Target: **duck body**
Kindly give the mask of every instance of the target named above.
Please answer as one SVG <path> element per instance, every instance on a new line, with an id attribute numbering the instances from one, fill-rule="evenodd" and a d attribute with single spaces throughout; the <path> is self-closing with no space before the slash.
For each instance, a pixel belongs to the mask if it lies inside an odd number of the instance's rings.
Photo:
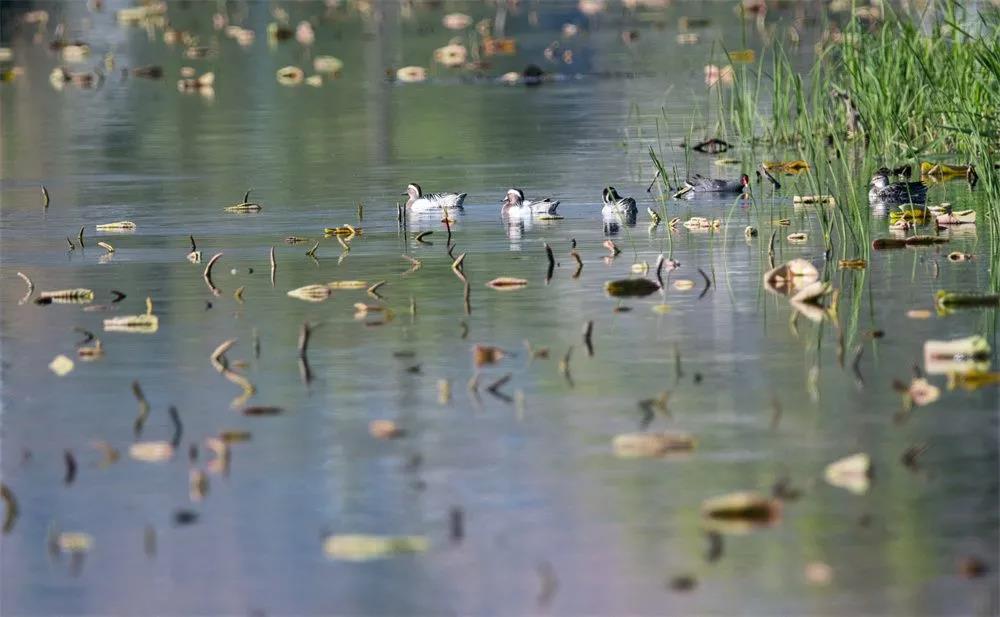
<path id="1" fill-rule="evenodd" d="M 869 202 L 873 205 L 899 205 L 911 203 L 916 204 L 922 204 L 926 203 L 927 186 L 920 182 L 902 182 L 890 183 L 887 173 L 876 173 L 871 179 L 869 195 Z"/>
<path id="2" fill-rule="evenodd" d="M 616 219 L 620 217 L 625 223 L 630 225 L 634 224 L 636 219 L 638 210 L 635 200 L 630 197 L 621 197 L 614 187 L 609 186 L 604 189 L 603 194 L 603 201 L 602 216 L 606 219 Z"/>
<path id="3" fill-rule="evenodd" d="M 508 217 L 523 218 L 538 214 L 555 214 L 560 202 L 547 197 L 543 199 L 533 201 L 525 199 L 523 191 L 519 189 L 510 189 L 501 203 L 501 214 Z"/>
<path id="4" fill-rule="evenodd" d="M 741 194 L 746 192 L 749 186 L 749 178 L 745 173 L 737 180 L 730 180 L 709 178 L 697 174 L 687 179 L 679 192 L 675 193 L 675 197 L 692 196 L 693 193 L 710 193 Z"/>
<path id="5" fill-rule="evenodd" d="M 412 183 L 407 186 L 407 192 L 403 194 L 408 197 L 406 204 L 407 211 L 414 212 L 432 212 L 447 208 L 456 209 L 462 209 L 464 200 L 468 194 L 464 193 L 449 193 L 445 192 L 424 194 L 418 184 Z"/>

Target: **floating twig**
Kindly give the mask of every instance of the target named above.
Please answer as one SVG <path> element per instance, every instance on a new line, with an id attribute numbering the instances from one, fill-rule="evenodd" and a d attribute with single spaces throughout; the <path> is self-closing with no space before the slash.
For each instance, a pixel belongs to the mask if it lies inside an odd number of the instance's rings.
<path id="1" fill-rule="evenodd" d="M 43 208 L 48 208 L 50 203 L 50 198 L 49 193 L 46 187 L 42 184 L 41 189 L 43 204 Z"/>
<path id="2" fill-rule="evenodd" d="M 298 352 L 299 358 L 304 359 L 306 358 L 308 344 L 311 333 L 311 325 L 307 322 L 303 322 L 300 328 L 300 332 L 298 342 Z"/>
<path id="3" fill-rule="evenodd" d="M 115 252 L 115 248 L 110 244 L 106 242 L 100 241 L 96 244 L 100 247 L 106 250 L 107 253 L 110 254 Z"/>
<path id="4" fill-rule="evenodd" d="M 245 286 L 240 286 L 233 294 L 235 300 L 241 304 L 243 303 L 243 294 L 245 290 Z"/>
<path id="5" fill-rule="evenodd" d="M 183 432 L 183 426 L 177 408 L 171 405 L 168 409 L 168 413 L 173 424 L 174 428 L 174 433 L 171 442 L 172 447 L 176 449 L 180 444 Z"/>
<path id="6" fill-rule="evenodd" d="M 6 484 L 0 483 L 0 495 L 5 505 L 5 510 L 2 528 L 3 534 L 8 534 L 13 528 L 19 513 L 17 501 L 11 489 Z"/>
<path id="7" fill-rule="evenodd" d="M 547 271 L 545 280 L 547 285 L 552 277 L 554 272 L 555 262 L 553 251 L 547 242 L 543 244 L 545 249 L 548 262 Z"/>
<path id="8" fill-rule="evenodd" d="M 74 251 L 76 248 L 75 244 L 71 240 L 67 235 L 66 240 L 69 246 L 69 251 Z"/>
<path id="9" fill-rule="evenodd" d="M 431 245 L 434 243 L 423 240 L 423 238 L 433 234 L 433 230 L 427 230 L 416 235 L 414 239 L 417 242 L 425 244 Z"/>
<path id="10" fill-rule="evenodd" d="M 703 290 L 699 296 L 699 300 L 706 295 L 710 288 L 712 284 L 710 279 L 702 269 L 698 267 L 698 271 L 703 278 L 705 282 L 705 286 Z"/>
<path id="11" fill-rule="evenodd" d="M 135 437 L 138 438 L 148 417 L 150 408 L 149 404 L 145 398 L 138 381 L 136 380 L 132 382 L 132 392 L 139 405 L 139 412 L 133 424 L 133 432 Z"/>
<path id="12" fill-rule="evenodd" d="M 421 260 L 417 259 L 403 253 L 402 258 L 408 260 L 411 264 L 411 268 L 407 271 L 403 273 L 404 276 L 412 273 L 421 268 L 422 264 Z"/>
<path id="13" fill-rule="evenodd" d="M 270 271 L 270 281 L 273 288 L 275 286 L 276 264 L 275 254 L 275 250 L 273 246 L 271 246 L 269 251 Z"/>
<path id="14" fill-rule="evenodd" d="M 512 373 L 508 373 L 495 381 L 487 387 L 487 391 L 494 396 L 508 403 L 512 401 L 511 397 L 499 391 L 499 389 L 509 382 L 512 377 Z"/>
<path id="15" fill-rule="evenodd" d="M 305 253 L 307 256 L 315 258 L 316 256 L 316 251 L 319 247 L 319 243 L 317 240 L 314 245 Z M 341 244 L 347 248 L 345 244 L 341 240 Z M 338 238 L 339 240 L 339 236 L 335 236 Z"/>
<path id="16" fill-rule="evenodd" d="M 459 507 L 452 507 L 449 512 L 449 536 L 451 541 L 456 544 L 461 542 L 464 537 L 464 517 L 463 510 Z"/>
<path id="17" fill-rule="evenodd" d="M 78 242 L 81 248 L 85 248 L 83 237 L 85 227 L 82 226 L 78 234 Z"/>
<path id="18" fill-rule="evenodd" d="M 581 257 L 579 253 L 574 249 L 569 253 L 574 259 L 576 261 L 577 267 L 575 271 L 572 276 L 573 279 L 577 279 L 581 275 L 583 268 L 583 262 Z M 575 245 L 575 239 L 574 241 L 574 247 Z"/>
<path id="19" fill-rule="evenodd" d="M 366 292 L 376 298 L 381 300 L 382 296 L 376 291 L 381 287 L 387 282 L 384 280 L 380 280 L 382 281 L 378 281 L 367 288 Z"/>
<path id="20" fill-rule="evenodd" d="M 588 356 L 593 357 L 594 353 L 592 341 L 593 328 L 594 324 L 592 320 L 588 320 L 584 326 L 583 331 L 583 340 L 587 350 Z"/>
<path id="21" fill-rule="evenodd" d="M 77 472 L 77 464 L 74 456 L 71 451 L 67 449 L 68 450 L 64 450 L 64 457 L 65 469 L 64 484 L 70 485 L 74 482 Z"/>
<path id="22" fill-rule="evenodd" d="M 216 287 L 212 281 L 211 274 L 212 269 L 217 260 L 224 254 L 220 252 L 214 255 L 207 264 L 203 273 L 203 277 L 206 283 L 213 294 L 217 296 L 222 292 Z"/>
<path id="23" fill-rule="evenodd" d="M 570 362 L 573 350 L 573 346 L 570 346 L 564 356 L 560 361 L 559 366 L 559 370 L 571 388 L 575 387 L 570 371 Z"/>

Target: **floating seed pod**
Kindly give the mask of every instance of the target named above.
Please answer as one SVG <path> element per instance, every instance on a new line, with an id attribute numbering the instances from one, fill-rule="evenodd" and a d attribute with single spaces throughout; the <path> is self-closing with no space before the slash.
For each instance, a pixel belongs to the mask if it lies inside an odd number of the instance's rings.
<path id="1" fill-rule="evenodd" d="M 797 232 L 788 235 L 787 240 L 792 243 L 805 243 L 808 239 L 808 235 L 803 232 Z"/>
<path id="2" fill-rule="evenodd" d="M 528 280 L 512 277 L 498 277 L 485 284 L 489 287 L 499 290 L 509 290 L 522 288 L 528 285 Z"/>
<path id="3" fill-rule="evenodd" d="M 1000 306 L 1000 294 L 989 294 L 969 293 L 951 292 L 943 290 L 939 290 L 935 295 L 935 302 L 940 312 L 946 312 L 957 309 L 968 308 L 988 308 Z"/>
<path id="4" fill-rule="evenodd" d="M 721 219 L 709 219 L 704 217 L 696 216 L 690 218 L 682 224 L 684 227 L 690 230 L 695 230 L 718 229 L 721 225 Z"/>
<path id="5" fill-rule="evenodd" d="M 326 538 L 323 543 L 323 551 L 328 558 L 340 560 L 355 561 L 364 561 L 389 557 L 394 555 L 425 552 L 429 546 L 428 540 L 423 536 L 385 536 L 354 534 L 333 535 Z"/>
<path id="6" fill-rule="evenodd" d="M 374 420 L 369 423 L 369 432 L 371 436 L 377 439 L 394 439 L 404 436 L 405 432 L 395 421 L 381 419 L 379 420 Z"/>
<path id="7" fill-rule="evenodd" d="M 108 254 L 114 253 L 115 252 L 115 248 L 111 245 L 108 243 L 101 241 L 97 243 L 98 246 L 106 250 Z"/>
<path id="8" fill-rule="evenodd" d="M 449 13 L 442 18 L 442 25 L 449 30 L 462 30 L 470 26 L 473 20 L 470 16 L 465 14 L 455 12 L 457 13 Z"/>
<path id="9" fill-rule="evenodd" d="M 45 304 L 49 303 L 68 304 L 77 304 L 88 303 L 93 300 L 94 295 L 92 290 L 83 288 L 70 289 L 40 292 L 37 302 Z"/>
<path id="10" fill-rule="evenodd" d="M 781 502 L 753 491 L 740 491 L 708 499 L 701 503 L 701 512 L 704 517 L 715 519 L 730 520 L 740 520 L 761 523 L 767 523 L 781 517 Z"/>
<path id="11" fill-rule="evenodd" d="M 256 213 L 262 211 L 262 207 L 261 204 L 249 202 L 249 197 L 252 189 L 246 191 L 243 201 L 237 204 L 225 208 L 225 212 L 238 213 Z"/>
<path id="12" fill-rule="evenodd" d="M 332 293 L 331 289 L 326 285 L 318 284 L 314 284 L 298 288 L 287 292 L 287 296 L 310 302 L 320 302 L 326 300 Z"/>
<path id="13" fill-rule="evenodd" d="M 535 216 L 535 219 L 541 221 L 549 221 L 562 220 L 565 218 L 559 215 L 547 213 L 543 213 Z"/>
<path id="14" fill-rule="evenodd" d="M 135 333 L 155 333 L 158 329 L 158 316 L 150 314 L 123 316 L 105 319 L 103 325 L 105 331 L 109 331 Z"/>
<path id="15" fill-rule="evenodd" d="M 100 224 L 96 225 L 96 230 L 100 232 L 123 232 L 134 231 L 137 227 L 135 223 L 130 221 L 120 221 L 112 223 Z"/>
<path id="16" fill-rule="evenodd" d="M 283 408 L 276 406 L 249 406 L 244 408 L 243 408 L 241 413 L 246 416 L 274 416 L 283 414 L 285 410 Z"/>
<path id="17" fill-rule="evenodd" d="M 129 449 L 129 453 L 130 457 L 136 460 L 146 462 L 162 462 L 168 460 L 173 456 L 174 448 L 169 442 L 163 441 L 150 441 L 146 442 L 138 442 L 131 445 Z"/>
<path id="18" fill-rule="evenodd" d="M 425 68 L 417 66 L 408 66 L 400 68 L 396 72 L 396 79 L 401 82 L 406 83 L 415 83 L 425 81 L 427 77 L 427 71 Z"/>
<path id="19" fill-rule="evenodd" d="M 369 286 L 368 282 L 359 280 L 343 280 L 339 281 L 332 281 L 326 285 L 331 289 L 365 289 Z"/>
<path id="20" fill-rule="evenodd" d="M 612 297 L 640 297 L 649 295 L 659 290 L 660 286 L 655 282 L 646 278 L 631 278 L 608 281 L 605 284 L 605 292 Z"/>
<path id="21" fill-rule="evenodd" d="M 681 291 L 685 291 L 693 289 L 695 285 L 694 281 L 687 279 L 678 279 L 673 282 L 673 286 L 675 290 Z"/>
<path id="22" fill-rule="evenodd" d="M 864 494 L 868 490 L 872 473 L 872 464 L 869 456 L 863 452 L 836 461 L 828 465 L 824 471 L 824 479 L 831 485 L 848 490 L 856 494 Z"/>
<path id="23" fill-rule="evenodd" d="M 58 534 L 56 540 L 56 544 L 59 550 L 68 553 L 81 553 L 89 551 L 94 545 L 93 537 L 88 534 L 81 532 L 63 532 Z"/>
<path id="24" fill-rule="evenodd" d="M 344 62 L 338 58 L 331 56 L 316 56 L 313 61 L 313 68 L 318 73 L 324 73 L 334 75 L 340 74 L 344 66 Z"/>
<path id="25" fill-rule="evenodd" d="M 867 268 L 867 261 L 863 259 L 843 259 L 838 261 L 838 268 L 841 269 L 858 270 Z"/>
<path id="26" fill-rule="evenodd" d="M 434 50 L 434 60 L 440 64 L 450 68 L 454 68 L 462 66 L 466 63 L 468 53 L 465 47 L 460 44 L 450 44 Z"/>
<path id="27" fill-rule="evenodd" d="M 947 257 L 949 261 L 956 262 L 961 262 L 968 261 L 973 259 L 973 255 L 959 252 L 950 252 Z"/>
<path id="28" fill-rule="evenodd" d="M 687 452 L 693 450 L 696 444 L 695 438 L 687 433 L 670 432 L 652 433 L 640 432 L 638 433 L 628 433 L 617 435 L 612 442 L 612 447 L 616 455 L 623 458 L 661 457 L 671 452 Z"/>
<path id="29" fill-rule="evenodd" d="M 940 398 L 940 389 L 927 381 L 925 378 L 914 378 L 909 386 L 906 393 L 910 401 L 917 406 L 925 406 L 934 402 Z"/>

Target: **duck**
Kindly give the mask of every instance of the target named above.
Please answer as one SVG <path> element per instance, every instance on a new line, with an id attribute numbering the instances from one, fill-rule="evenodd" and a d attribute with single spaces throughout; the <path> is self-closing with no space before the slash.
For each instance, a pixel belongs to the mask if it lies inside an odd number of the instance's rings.
<path id="1" fill-rule="evenodd" d="M 613 186 L 608 186 L 603 191 L 603 202 L 602 215 L 606 218 L 621 216 L 628 221 L 634 221 L 637 215 L 637 206 L 635 200 L 630 197 L 621 197 Z"/>
<path id="2" fill-rule="evenodd" d="M 673 197 L 678 198 L 688 196 L 692 193 L 713 193 L 744 194 L 749 190 L 750 184 L 749 176 L 743 173 L 738 180 L 729 180 L 708 178 L 697 174 L 687 179 L 686 179 L 682 187 Z"/>
<path id="3" fill-rule="evenodd" d="M 890 183 L 889 176 L 881 168 L 872 177 L 870 182 L 869 201 L 871 205 L 897 205 L 910 203 L 917 204 L 922 204 L 926 202 L 927 186 L 920 182 L 900 182 Z"/>
<path id="4" fill-rule="evenodd" d="M 406 192 L 402 194 L 409 197 L 406 203 L 406 210 L 413 212 L 430 212 L 445 208 L 449 208 L 462 209 L 464 200 L 468 194 L 464 193 L 434 193 L 424 194 L 420 186 L 415 183 L 409 183 Z"/>
<path id="5" fill-rule="evenodd" d="M 520 217 L 529 217 L 533 214 L 555 214 L 560 202 L 559 200 L 554 200 L 548 197 L 538 200 L 525 200 L 524 194 L 521 189 L 513 188 L 508 190 L 505 197 L 502 201 L 501 214 L 505 216 Z"/>

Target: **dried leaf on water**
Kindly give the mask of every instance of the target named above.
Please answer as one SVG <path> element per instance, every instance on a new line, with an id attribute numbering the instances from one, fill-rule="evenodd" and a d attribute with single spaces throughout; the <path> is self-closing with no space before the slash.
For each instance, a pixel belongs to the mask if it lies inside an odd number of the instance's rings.
<path id="1" fill-rule="evenodd" d="M 808 235 L 804 232 L 797 232 L 788 235 L 787 240 L 792 243 L 805 243 L 808 239 Z"/>
<path id="2" fill-rule="evenodd" d="M 402 554 L 418 553 L 425 552 L 430 545 L 425 536 L 386 536 L 357 534 L 329 535 L 323 542 L 323 551 L 328 558 L 341 560 L 356 561 L 364 561 L 389 557 Z"/>
<path id="3" fill-rule="evenodd" d="M 940 225 L 950 225 L 973 224 L 976 222 L 976 212 L 970 209 L 970 210 L 947 212 L 937 215 L 936 222 Z"/>
<path id="4" fill-rule="evenodd" d="M 987 340 L 983 336 L 975 335 L 970 337 L 948 340 L 927 340 L 924 344 L 924 369 L 929 375 L 942 374 L 983 372 L 989 370 L 990 346 Z"/>
<path id="5" fill-rule="evenodd" d="M 665 432 L 655 433 L 638 432 L 617 435 L 612 442 L 612 446 L 616 455 L 623 458 L 635 458 L 660 457 L 672 452 L 688 452 L 694 449 L 696 441 L 691 434 L 676 432 Z"/>
<path id="6" fill-rule="evenodd" d="M 483 345 L 476 345 L 473 349 L 473 360 L 474 364 L 477 368 L 488 364 L 493 364 L 499 361 L 506 355 L 504 350 L 498 347 Z"/>
<path id="7" fill-rule="evenodd" d="M 838 268 L 843 269 L 858 270 L 863 269 L 867 267 L 867 261 L 863 259 L 843 259 L 838 261 Z"/>
<path id="8" fill-rule="evenodd" d="M 809 170 L 811 166 L 805 161 L 800 159 L 789 161 L 767 161 L 763 163 L 764 169 L 770 172 L 783 173 L 787 175 L 796 175 Z"/>
<path id="9" fill-rule="evenodd" d="M 332 281 L 326 285 L 331 289 L 366 289 L 368 286 L 368 282 L 359 280 L 343 280 L 339 281 Z"/>
<path id="10" fill-rule="evenodd" d="M 494 289 L 503 290 L 509 290 L 522 288 L 528 285 L 528 281 L 524 279 L 502 276 L 504 277 L 498 277 L 488 282 L 486 285 Z"/>
<path id="11" fill-rule="evenodd" d="M 835 205 L 837 200 L 831 195 L 795 195 L 793 198 L 793 204 L 818 204 Z"/>
<path id="12" fill-rule="evenodd" d="M 870 480 L 872 476 L 872 466 L 870 458 L 866 453 L 859 453 L 838 460 L 826 466 L 824 473 L 824 479 L 831 485 L 848 490 L 856 494 L 865 494 L 870 486 Z"/>
<path id="13" fill-rule="evenodd" d="M 659 290 L 660 286 L 655 282 L 646 278 L 630 278 L 608 281 L 605 284 L 605 292 L 612 297 L 640 297 L 649 295 Z"/>
<path id="14" fill-rule="evenodd" d="M 277 406 L 267 406 L 259 405 L 257 406 L 249 406 L 242 409 L 241 413 L 246 416 L 254 416 L 258 417 L 263 416 L 274 416 L 284 414 L 284 408 Z"/>
<path id="15" fill-rule="evenodd" d="M 924 406 L 934 402 L 940 398 L 940 389 L 927 381 L 925 378 L 916 378 L 912 380 L 907 391 L 907 395 L 914 405 L 920 406 Z"/>

